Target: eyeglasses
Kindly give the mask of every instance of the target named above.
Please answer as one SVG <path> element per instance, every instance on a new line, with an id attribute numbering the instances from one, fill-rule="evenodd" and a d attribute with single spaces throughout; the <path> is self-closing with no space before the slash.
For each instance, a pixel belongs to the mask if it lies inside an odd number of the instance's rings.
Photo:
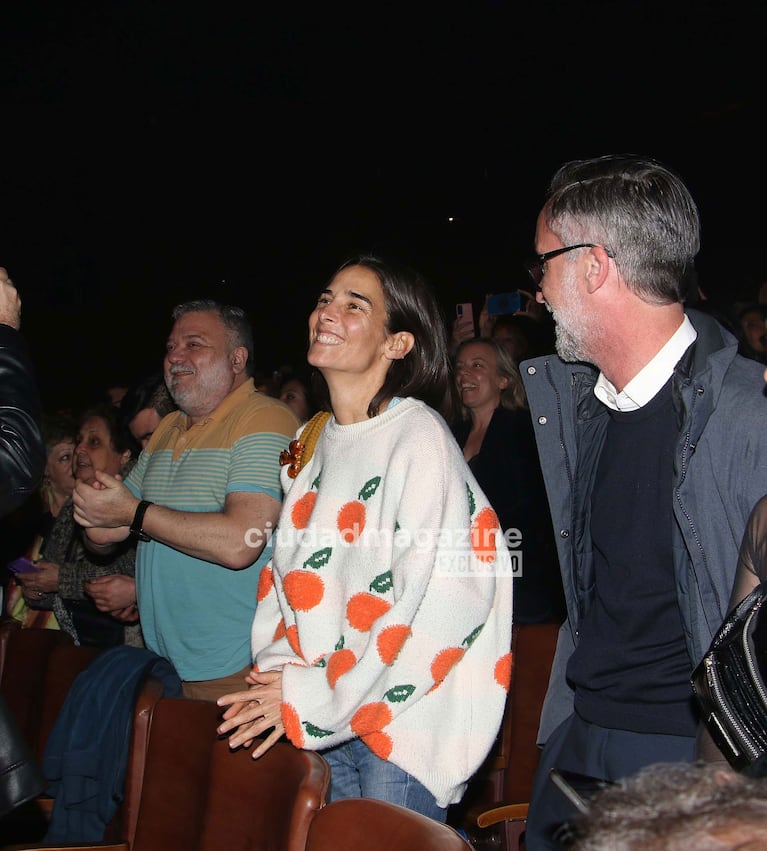
<path id="1" fill-rule="evenodd" d="M 545 265 L 548 260 L 565 253 L 578 249 L 586 247 L 599 247 L 604 249 L 608 257 L 614 258 L 614 253 L 603 246 L 591 243 L 581 243 L 553 250 L 536 256 L 524 264 L 535 285 L 538 289 L 545 273 Z"/>

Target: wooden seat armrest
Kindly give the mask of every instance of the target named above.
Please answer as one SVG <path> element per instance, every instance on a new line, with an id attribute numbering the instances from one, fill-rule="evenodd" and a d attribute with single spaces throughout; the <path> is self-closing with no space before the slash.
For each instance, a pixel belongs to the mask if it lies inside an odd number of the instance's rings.
<path id="1" fill-rule="evenodd" d="M 476 816 L 476 822 L 478 826 L 484 828 L 501 822 L 515 820 L 523 820 L 527 818 L 529 805 L 528 803 L 519 803 L 515 804 L 507 804 L 495 807 L 479 812 Z"/>

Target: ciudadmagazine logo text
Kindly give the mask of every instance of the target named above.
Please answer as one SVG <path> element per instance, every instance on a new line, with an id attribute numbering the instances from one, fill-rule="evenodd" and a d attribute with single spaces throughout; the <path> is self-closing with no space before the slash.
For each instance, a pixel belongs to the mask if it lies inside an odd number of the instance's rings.
<path id="1" fill-rule="evenodd" d="M 301 529 L 275 527 L 268 521 L 265 529 L 251 528 L 244 533 L 246 546 L 257 548 L 270 545 L 275 535 L 279 546 L 294 549 L 299 547 L 308 551 L 328 551 L 335 547 L 359 547 L 375 550 L 413 550 L 436 554 L 435 573 L 440 576 L 493 575 L 522 576 L 522 532 L 514 527 L 503 531 L 491 528 L 431 529 L 408 530 L 400 528 L 393 531 L 370 528 L 360 530 L 358 526 L 342 529 L 320 531 L 315 528 Z M 499 539 L 504 543 L 510 560 L 496 556 Z"/>

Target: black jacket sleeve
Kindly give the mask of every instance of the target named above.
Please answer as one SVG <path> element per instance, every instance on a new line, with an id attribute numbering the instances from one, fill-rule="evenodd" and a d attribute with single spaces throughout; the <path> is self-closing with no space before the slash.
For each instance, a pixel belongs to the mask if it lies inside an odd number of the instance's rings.
<path id="1" fill-rule="evenodd" d="M 36 488 L 42 476 L 45 464 L 45 450 L 40 430 L 40 403 L 38 390 L 23 338 L 19 332 L 9 326 L 0 324 L 0 516 L 7 514 L 23 502 Z"/>

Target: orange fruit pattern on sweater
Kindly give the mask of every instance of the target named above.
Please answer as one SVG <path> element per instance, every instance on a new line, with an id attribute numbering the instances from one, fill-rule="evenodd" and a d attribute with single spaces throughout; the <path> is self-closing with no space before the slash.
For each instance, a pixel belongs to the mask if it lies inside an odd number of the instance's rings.
<path id="1" fill-rule="evenodd" d="M 299 717 L 297 712 L 293 706 L 286 702 L 281 703 L 281 716 L 286 735 L 295 747 L 302 748 L 304 743 L 303 738 L 303 733 Z"/>
<path id="2" fill-rule="evenodd" d="M 471 533 L 471 544 L 473 552 L 477 559 L 483 562 L 493 562 L 496 557 L 496 536 L 499 529 L 499 523 L 496 513 L 489 507 L 485 507 L 478 514 L 472 524 Z"/>
<path id="3" fill-rule="evenodd" d="M 350 725 L 352 732 L 360 738 L 372 733 L 378 732 L 385 726 L 391 722 L 393 716 L 391 710 L 387 704 L 383 702 L 376 702 L 363 705 L 354 715 L 351 720 Z"/>
<path id="4" fill-rule="evenodd" d="M 353 668 L 357 660 L 353 651 L 349 649 L 342 649 L 333 653 L 329 659 L 326 670 L 326 674 L 328 682 L 331 688 L 334 688 L 339 678 Z"/>
<path id="5" fill-rule="evenodd" d="M 299 529 L 303 529 L 307 527 L 312 512 L 316 501 L 317 495 L 316 491 L 309 491 L 297 500 L 292 509 L 291 514 L 291 520 L 295 528 Z"/>
<path id="6" fill-rule="evenodd" d="M 294 624 L 286 629 L 286 634 L 289 645 L 296 655 L 303 658 L 299 642 L 297 626 Z"/>
<path id="7" fill-rule="evenodd" d="M 387 733 L 379 731 L 368 734 L 360 737 L 361 739 L 373 753 L 381 759 L 388 760 L 390 756 L 393 747 L 393 743 L 391 737 Z"/>
<path id="8" fill-rule="evenodd" d="M 324 594 L 324 581 L 313 571 L 296 569 L 286 574 L 283 581 L 283 588 L 289 604 L 294 611 L 308 611 L 314 608 L 322 601 Z"/>
<path id="9" fill-rule="evenodd" d="M 497 683 L 507 691 L 509 690 L 513 668 L 513 651 L 500 657 L 496 663 L 494 669 L 494 677 Z"/>
<path id="10" fill-rule="evenodd" d="M 337 525 L 343 540 L 347 543 L 353 543 L 361 534 L 365 527 L 366 515 L 366 511 L 364 506 L 361 502 L 354 500 L 344 504 L 339 511 L 337 519 Z"/>
<path id="11" fill-rule="evenodd" d="M 385 628 L 378 637 L 377 642 L 377 650 L 382 661 L 387 665 L 391 665 L 397 657 L 403 645 L 411 633 L 410 627 L 403 624 L 396 624 Z"/>
<path id="12" fill-rule="evenodd" d="M 257 602 L 262 602 L 267 596 L 274 586 L 273 573 L 271 565 L 266 565 L 260 573 L 257 594 Z"/>
<path id="13" fill-rule="evenodd" d="M 442 683 L 454 665 L 461 659 L 464 654 L 465 650 L 459 647 L 452 647 L 441 650 L 434 658 L 431 665 L 431 672 L 434 682 L 434 684 L 429 691 L 432 691 Z"/>
<path id="14" fill-rule="evenodd" d="M 286 627 L 285 623 L 284 618 L 281 618 L 275 630 L 273 637 L 273 642 L 278 640 L 286 635 Z"/>
<path id="15" fill-rule="evenodd" d="M 382 598 L 366 592 L 360 592 L 351 597 L 347 604 L 346 614 L 349 624 L 360 632 L 368 632 L 375 621 L 391 608 L 391 604 Z"/>

